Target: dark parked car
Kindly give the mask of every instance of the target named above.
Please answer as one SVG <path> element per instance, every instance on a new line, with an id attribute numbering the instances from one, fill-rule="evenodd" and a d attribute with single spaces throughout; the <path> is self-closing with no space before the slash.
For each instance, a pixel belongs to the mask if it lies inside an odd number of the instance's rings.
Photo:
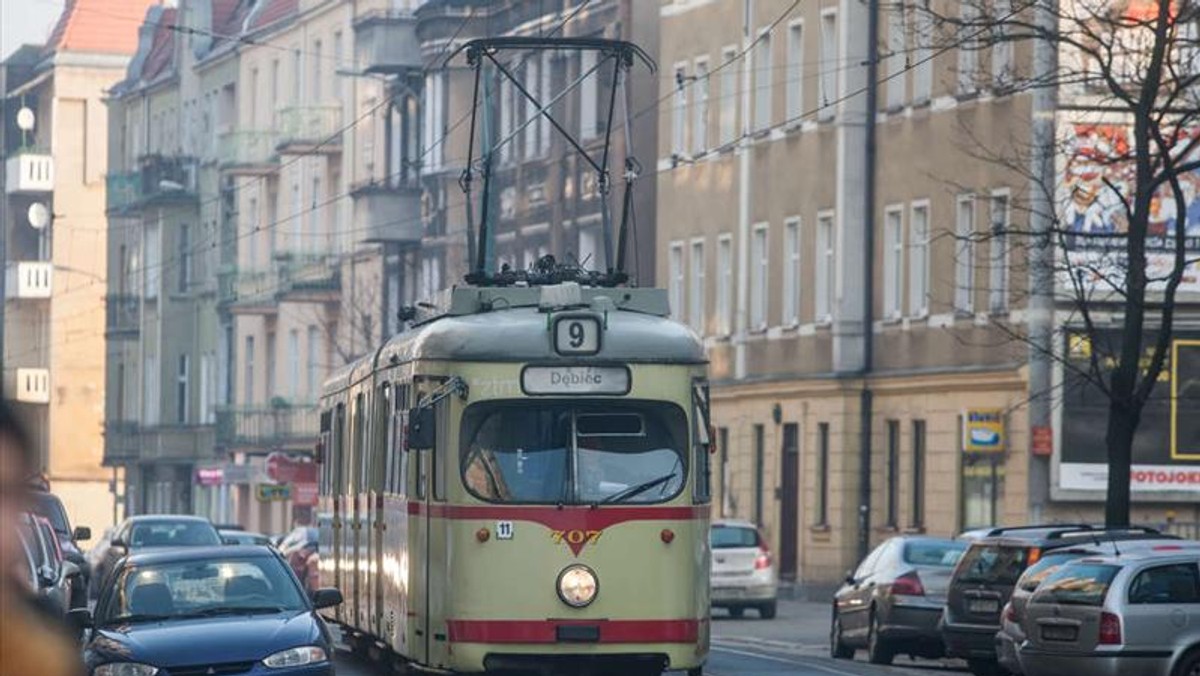
<path id="1" fill-rule="evenodd" d="M 121 558 L 135 552 L 158 548 L 208 546 L 222 545 L 222 541 L 217 531 L 207 519 L 186 515 L 143 515 L 126 518 L 115 530 L 104 551 L 96 555 L 97 564 L 93 574 L 93 585 L 97 594 L 103 587 L 106 579 Z"/>
<path id="2" fill-rule="evenodd" d="M 72 607 L 79 607 L 87 604 L 86 595 L 90 579 L 91 567 L 78 544 L 91 538 L 91 529 L 85 526 L 72 528 L 66 511 L 60 499 L 52 493 L 42 490 L 35 490 L 31 492 L 34 513 L 48 520 L 56 537 L 64 559 L 72 563 L 75 568 L 73 572 L 72 589 L 76 596 L 71 601 Z"/>
<path id="3" fill-rule="evenodd" d="M 75 612 L 76 622 L 85 629 L 84 659 L 89 673 L 128 676 L 151 676 L 155 674 L 260 674 L 320 676 L 333 674 L 333 644 L 329 629 L 315 610 L 340 604 L 343 597 L 336 589 L 322 589 L 310 600 L 278 553 L 263 546 L 182 548 L 129 555 L 117 565 L 104 588 L 93 618 L 85 611 Z"/>
<path id="4" fill-rule="evenodd" d="M 85 597 L 81 606 L 72 604 L 81 597 L 74 593 L 73 586 L 79 578 L 77 566 L 64 559 L 52 526 L 46 518 L 35 514 L 22 514 L 18 533 L 25 556 L 17 577 L 25 580 L 42 608 L 52 615 L 63 617 L 74 607 L 87 607 Z"/>
<path id="5" fill-rule="evenodd" d="M 271 539 L 267 536 L 259 533 L 255 533 L 242 530 L 237 530 L 219 529 L 218 532 L 225 544 L 234 545 L 258 545 L 271 546 Z"/>
<path id="6" fill-rule="evenodd" d="M 902 536 L 889 539 L 869 554 L 835 594 L 830 639 L 832 657 L 842 659 L 853 657 L 856 648 L 865 648 L 870 662 L 877 664 L 889 664 L 898 653 L 934 658 L 942 657 L 944 650 L 938 625 L 951 573 L 967 545 L 963 541 L 926 537 Z"/>
<path id="7" fill-rule="evenodd" d="M 978 534 L 956 566 L 950 584 L 942 620 L 942 634 L 948 656 L 965 659 L 970 670 L 978 676 L 990 676 L 1004 673 L 1005 669 L 999 663 L 996 648 L 996 635 L 1002 629 L 1001 612 L 1009 601 L 1016 584 L 1026 569 L 1054 551 L 1103 542 L 1120 542 L 1172 538 L 1148 528 L 1111 529 L 1083 524 L 1070 524 L 997 528 Z"/>

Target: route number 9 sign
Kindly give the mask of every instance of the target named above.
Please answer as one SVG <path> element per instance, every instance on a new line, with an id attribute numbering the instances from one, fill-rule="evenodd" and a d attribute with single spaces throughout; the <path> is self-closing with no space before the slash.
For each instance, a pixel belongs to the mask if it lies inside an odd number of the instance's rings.
<path id="1" fill-rule="evenodd" d="M 599 318 L 591 316 L 567 316 L 558 319 L 555 324 L 555 349 L 558 354 L 569 355 L 592 355 L 599 352 L 601 327 Z"/>

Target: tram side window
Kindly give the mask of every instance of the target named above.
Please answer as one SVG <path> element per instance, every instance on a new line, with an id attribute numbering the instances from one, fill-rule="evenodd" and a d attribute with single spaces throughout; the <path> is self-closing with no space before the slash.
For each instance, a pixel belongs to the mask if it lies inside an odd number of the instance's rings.
<path id="1" fill-rule="evenodd" d="M 360 493 L 362 488 L 363 445 L 365 421 L 364 404 L 364 395 L 360 392 L 355 398 L 353 416 L 352 447 L 349 455 L 351 456 L 350 475 L 352 485 L 348 487 L 351 494 Z"/>
<path id="2" fill-rule="evenodd" d="M 407 474 L 405 470 L 407 463 L 405 434 L 407 413 L 409 404 L 409 390 L 408 385 L 397 383 L 394 390 L 395 394 L 395 404 L 392 416 L 392 436 L 387 450 L 393 459 L 392 468 L 390 476 L 394 492 L 403 496 L 407 494 L 406 485 Z"/>
<path id="3" fill-rule="evenodd" d="M 332 469 L 330 453 L 330 448 L 332 421 L 332 410 L 325 410 L 320 413 L 320 431 L 319 435 L 320 457 L 319 493 L 327 496 L 331 491 L 331 479 Z"/>
<path id="4" fill-rule="evenodd" d="M 711 452 L 712 448 L 710 408 L 708 385 L 696 382 L 693 386 L 693 431 L 696 475 L 695 479 L 694 502 L 698 504 L 708 504 L 711 500 Z"/>
<path id="5" fill-rule="evenodd" d="M 345 475 L 345 441 L 344 437 L 346 425 L 345 407 L 344 403 L 338 403 L 335 410 L 333 437 L 333 445 L 334 445 L 330 470 L 332 474 L 332 482 L 331 493 L 341 495 L 345 493 L 344 479 Z"/>
<path id="6" fill-rule="evenodd" d="M 448 445 L 449 437 L 449 408 L 443 401 L 435 405 L 436 431 L 437 429 L 435 447 L 431 452 L 433 467 L 433 478 L 434 482 L 433 493 L 434 499 L 441 501 L 446 499 L 446 471 L 447 461 L 450 451 Z"/>
<path id="7" fill-rule="evenodd" d="M 379 387 L 379 400 L 375 409 L 373 428 L 373 435 L 374 441 L 372 451 L 373 457 L 371 479 L 373 489 L 378 492 L 391 492 L 391 488 L 388 484 L 391 474 L 391 436 L 393 427 L 390 422 L 394 411 L 391 404 L 392 396 L 391 383 L 385 382 Z"/>

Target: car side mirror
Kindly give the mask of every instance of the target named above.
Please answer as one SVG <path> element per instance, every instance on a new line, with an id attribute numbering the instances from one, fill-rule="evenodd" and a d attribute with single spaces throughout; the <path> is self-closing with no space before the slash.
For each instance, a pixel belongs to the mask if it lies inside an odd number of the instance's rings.
<path id="1" fill-rule="evenodd" d="M 337 606 L 343 603 L 343 596 L 339 589 L 335 588 L 322 588 L 315 591 L 313 597 L 313 604 L 316 609 L 322 609 Z"/>
<path id="2" fill-rule="evenodd" d="M 433 407 L 427 406 L 409 409 L 408 424 L 407 447 L 411 450 L 432 450 L 435 446 L 435 438 L 436 420 Z"/>
<path id="3" fill-rule="evenodd" d="M 115 537 L 111 540 L 110 545 L 111 547 L 117 549 L 128 549 L 128 545 L 124 539 L 117 537 Z"/>
<path id="4" fill-rule="evenodd" d="M 227 546 L 238 545 L 238 541 L 231 537 L 221 537 L 222 544 Z"/>
<path id="5" fill-rule="evenodd" d="M 857 583 L 857 579 L 855 577 L 853 571 L 847 571 L 846 575 L 844 579 L 845 583 L 853 585 Z"/>
<path id="6" fill-rule="evenodd" d="M 92 628 L 94 624 L 93 616 L 90 610 L 86 608 L 77 608 L 70 610 L 67 614 L 67 620 L 70 626 L 80 631 Z"/>
<path id="7" fill-rule="evenodd" d="M 90 527 L 84 526 L 78 526 L 73 530 L 72 539 L 78 542 L 81 541 L 86 541 L 91 539 L 92 535 Z"/>

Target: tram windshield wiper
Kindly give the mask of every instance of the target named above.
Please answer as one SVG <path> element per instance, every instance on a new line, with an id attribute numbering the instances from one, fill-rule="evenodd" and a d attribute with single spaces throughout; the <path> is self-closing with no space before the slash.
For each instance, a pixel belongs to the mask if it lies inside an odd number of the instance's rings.
<path id="1" fill-rule="evenodd" d="M 604 498 L 600 503 L 613 503 L 622 502 L 668 482 L 676 476 L 677 472 L 673 470 L 669 473 L 630 487 Z"/>

